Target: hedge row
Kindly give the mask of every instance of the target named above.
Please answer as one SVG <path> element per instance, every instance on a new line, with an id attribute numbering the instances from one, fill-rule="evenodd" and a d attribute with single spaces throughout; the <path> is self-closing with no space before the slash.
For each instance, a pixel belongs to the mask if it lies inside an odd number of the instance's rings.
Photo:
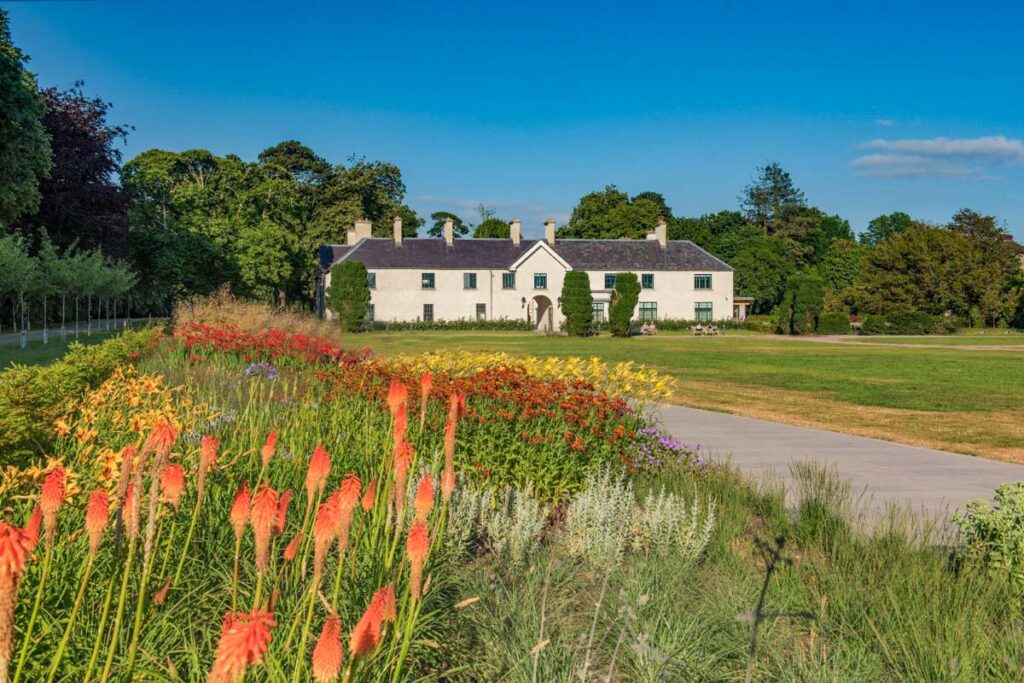
<path id="1" fill-rule="evenodd" d="M 860 332 L 864 335 L 882 335 L 886 334 L 897 335 L 948 334 L 957 330 L 958 321 L 954 318 L 934 315 L 919 311 L 907 311 L 886 316 L 878 315 L 863 315 Z"/>
<path id="2" fill-rule="evenodd" d="M 127 331 L 116 337 L 91 346 L 73 343 L 63 358 L 48 366 L 32 366 L 14 365 L 0 373 L 0 459 L 4 464 L 25 465 L 34 459 L 44 458 L 55 436 L 54 422 L 64 411 L 69 400 L 79 397 L 86 391 L 102 383 L 115 369 L 153 346 L 162 334 L 158 328 L 147 328 L 140 331 Z"/>

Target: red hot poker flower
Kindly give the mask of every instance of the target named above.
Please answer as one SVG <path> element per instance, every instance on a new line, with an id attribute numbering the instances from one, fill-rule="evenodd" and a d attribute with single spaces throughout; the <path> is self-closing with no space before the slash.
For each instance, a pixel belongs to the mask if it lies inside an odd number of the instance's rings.
<path id="1" fill-rule="evenodd" d="M 442 498 L 444 502 L 448 502 L 454 490 L 455 481 L 454 464 L 455 437 L 458 420 L 462 417 L 465 411 L 465 394 L 452 394 L 450 401 L 448 417 L 446 422 L 444 440 L 445 461 L 442 479 Z"/>
<path id="2" fill-rule="evenodd" d="M 256 554 L 256 568 L 258 573 L 265 573 L 269 563 L 269 550 L 270 542 L 279 514 L 279 495 L 277 491 L 264 484 L 253 497 L 250 518 L 250 523 L 253 529 Z"/>
<path id="3" fill-rule="evenodd" d="M 305 480 L 305 487 L 307 494 L 307 500 L 310 504 L 316 493 L 322 493 L 324 489 L 330 470 L 330 455 L 319 443 L 315 448 L 310 460 Z"/>
<path id="4" fill-rule="evenodd" d="M 39 541 L 42 518 L 42 512 L 40 506 L 37 504 L 23 530 L 25 534 L 25 539 L 28 545 L 28 549 L 30 552 L 34 551 Z"/>
<path id="5" fill-rule="evenodd" d="M 201 465 L 206 469 L 213 466 L 216 462 L 220 443 L 220 439 L 209 435 L 203 435 L 201 443 Z"/>
<path id="6" fill-rule="evenodd" d="M 377 479 L 372 479 L 367 486 L 361 500 L 361 507 L 364 512 L 366 512 L 373 508 L 375 502 L 377 483 Z"/>
<path id="7" fill-rule="evenodd" d="M 278 436 L 276 431 L 271 431 L 268 435 L 261 452 L 262 464 L 264 468 L 267 466 L 275 451 Z"/>
<path id="8" fill-rule="evenodd" d="M 238 489 L 234 498 L 230 513 L 231 522 L 235 532 L 236 538 L 240 539 L 243 533 L 250 516 L 250 492 L 247 484 L 243 483 Z"/>
<path id="9" fill-rule="evenodd" d="M 164 468 L 161 475 L 161 497 L 166 501 L 177 511 L 179 509 L 181 497 L 185 487 L 184 472 L 181 463 L 169 463 Z"/>
<path id="10" fill-rule="evenodd" d="M 43 525 L 45 532 L 45 538 L 47 546 L 52 546 L 56 531 L 57 515 L 63 504 L 65 496 L 65 471 L 62 466 L 57 466 L 47 474 L 40 496 L 40 507 L 42 511 Z"/>
<path id="11" fill-rule="evenodd" d="M 13 653 L 14 635 L 14 617 L 18 587 L 31 551 L 25 531 L 0 520 L 0 668 L 0 677 L 5 677 L 7 666 Z"/>
<path id="12" fill-rule="evenodd" d="M 156 424 L 151 431 L 144 445 L 145 450 L 153 450 L 161 457 L 166 456 L 170 451 L 173 444 L 176 440 L 178 436 L 177 430 L 167 421 L 161 421 Z"/>
<path id="13" fill-rule="evenodd" d="M 408 391 L 406 386 L 397 380 L 392 380 L 390 385 L 387 399 L 387 403 L 390 414 L 394 417 L 399 411 L 406 404 Z"/>
<path id="14" fill-rule="evenodd" d="M 321 574 L 326 553 L 336 536 L 339 516 L 338 495 L 334 494 L 319 506 L 313 526 L 314 552 L 314 577 L 317 582 Z"/>
<path id="15" fill-rule="evenodd" d="M 278 534 L 283 533 L 286 524 L 287 508 L 292 496 L 291 490 L 286 490 L 280 497 L 278 504 L 278 514 L 274 528 L 274 533 Z"/>
<path id="16" fill-rule="evenodd" d="M 362 657 L 372 652 L 380 639 L 383 618 L 381 601 L 372 601 L 354 628 L 350 636 L 349 649 L 353 658 Z"/>
<path id="17" fill-rule="evenodd" d="M 341 622 L 337 616 L 332 615 L 327 618 L 317 642 L 312 652 L 312 673 L 317 683 L 332 683 L 337 680 L 340 673 L 343 660 L 343 649 L 341 639 Z"/>
<path id="18" fill-rule="evenodd" d="M 425 421 L 428 399 L 431 392 L 433 381 L 433 375 L 428 371 L 422 374 L 420 378 L 420 426 L 422 430 Z"/>
<path id="19" fill-rule="evenodd" d="M 270 644 L 272 636 L 271 629 L 276 626 L 272 612 L 257 609 L 250 613 L 240 613 L 226 616 L 222 635 L 216 651 L 214 663 L 208 678 L 208 683 L 236 683 L 246 672 L 249 667 L 260 663 Z"/>
<path id="20" fill-rule="evenodd" d="M 395 592 L 394 583 L 390 583 L 377 591 L 372 600 L 381 615 L 383 621 L 392 622 L 397 618 L 396 596 Z"/>
<path id="21" fill-rule="evenodd" d="M 89 540 L 89 554 L 94 557 L 98 550 L 102 536 L 109 522 L 109 497 L 106 491 L 102 489 L 97 489 L 91 493 L 87 507 L 85 526 Z"/>
<path id="22" fill-rule="evenodd" d="M 414 599 L 418 599 L 421 593 L 422 571 L 430 546 L 429 536 L 425 522 L 416 520 L 410 527 L 407 540 L 407 553 L 410 563 L 410 591 Z"/>
<path id="23" fill-rule="evenodd" d="M 433 478 L 429 473 L 422 478 L 418 484 L 413 506 L 416 520 L 423 521 L 429 516 L 434 504 L 434 487 Z"/>
<path id="24" fill-rule="evenodd" d="M 294 560 L 300 547 L 303 536 L 302 532 L 300 530 L 293 538 L 286 547 L 283 553 L 284 560 L 290 562 Z"/>

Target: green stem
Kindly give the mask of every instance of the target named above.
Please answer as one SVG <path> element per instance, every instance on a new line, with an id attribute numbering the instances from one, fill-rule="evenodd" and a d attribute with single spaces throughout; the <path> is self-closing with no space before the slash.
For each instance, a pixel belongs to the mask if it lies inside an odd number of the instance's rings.
<path id="1" fill-rule="evenodd" d="M 186 538 L 179 561 L 177 565 L 173 580 L 171 585 L 176 588 L 180 578 L 185 560 L 188 556 L 190 546 L 198 519 L 203 500 L 203 495 L 198 495 L 196 505 L 193 512 Z"/>
<path id="2" fill-rule="evenodd" d="M 92 570 L 95 557 L 91 552 L 87 559 L 78 591 L 65 630 L 50 668 L 46 683 L 52 683 L 58 670 L 69 640 L 77 614 L 80 609 Z"/>
<path id="3" fill-rule="evenodd" d="M 106 683 L 109 679 L 120 633 L 121 623 L 124 615 L 129 581 L 137 544 L 137 537 L 133 536 L 130 540 L 127 559 L 125 564 L 112 633 L 110 637 L 106 658 L 100 679 L 102 683 Z"/>
<path id="4" fill-rule="evenodd" d="M 311 586 L 310 595 L 304 620 L 298 643 L 298 656 L 296 657 L 292 683 L 299 683 L 301 673 L 303 670 L 305 662 L 305 651 L 310 627 L 316 599 L 316 593 L 315 586 Z"/>
<path id="5" fill-rule="evenodd" d="M 153 560 L 152 556 L 149 561 L 144 563 L 143 571 L 136 603 L 133 628 L 127 656 L 126 673 L 126 680 L 131 680 L 131 678 L 135 663 L 142 623 L 142 612 L 147 599 L 148 582 L 152 571 Z M 163 526 L 159 525 L 157 529 L 156 541 L 153 545 L 155 553 L 160 544 L 159 539 Z"/>
<path id="6" fill-rule="evenodd" d="M 46 581 L 50 570 L 52 557 L 52 545 L 48 545 L 44 557 L 44 563 L 33 606 L 28 625 L 24 636 L 17 666 L 12 681 L 16 683 L 18 682 L 25 664 L 28 652 L 31 642 L 31 637 L 41 604 Z"/>
<path id="7" fill-rule="evenodd" d="M 241 535 L 236 535 L 236 539 L 234 555 L 232 593 L 232 612 L 237 611 L 237 597 L 238 587 L 239 565 L 239 560 L 241 541 Z"/>
<path id="8" fill-rule="evenodd" d="M 108 588 L 101 617 L 92 651 L 82 683 L 87 683 L 91 680 L 92 674 L 98 659 L 103 632 L 109 615 L 110 607 L 112 602 L 113 590 L 116 583 L 115 577 L 113 574 L 108 582 Z"/>

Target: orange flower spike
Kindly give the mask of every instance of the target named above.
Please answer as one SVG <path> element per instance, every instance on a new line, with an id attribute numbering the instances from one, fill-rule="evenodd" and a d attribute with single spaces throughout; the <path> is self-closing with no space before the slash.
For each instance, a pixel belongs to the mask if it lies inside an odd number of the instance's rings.
<path id="1" fill-rule="evenodd" d="M 423 427 L 425 421 L 428 399 L 431 392 L 433 381 L 433 375 L 428 371 L 422 374 L 420 378 L 420 426 Z"/>
<path id="2" fill-rule="evenodd" d="M 336 536 L 336 528 L 338 524 L 339 511 L 336 493 L 319 506 L 313 526 L 314 552 L 314 575 L 317 581 L 321 574 L 326 553 Z"/>
<path id="3" fill-rule="evenodd" d="M 302 532 L 300 530 L 293 538 L 286 547 L 283 553 L 283 557 L 285 561 L 290 562 L 294 560 L 300 547 L 303 536 Z"/>
<path id="4" fill-rule="evenodd" d="M 288 506 L 292 496 L 291 490 L 286 490 L 280 497 L 278 504 L 277 518 L 274 528 L 274 533 L 278 534 L 283 533 L 286 524 L 287 512 Z"/>
<path id="5" fill-rule="evenodd" d="M 394 583 L 389 583 L 388 585 L 378 590 L 372 599 L 377 605 L 383 621 L 388 622 L 394 622 L 397 617 L 397 612 L 396 597 Z"/>
<path id="6" fill-rule="evenodd" d="M 407 387 L 397 380 L 392 380 L 389 389 L 389 393 L 387 399 L 387 403 L 390 414 L 394 417 L 405 404 L 407 399 Z"/>
<path id="7" fill-rule="evenodd" d="M 372 601 L 354 628 L 350 636 L 349 649 L 353 658 L 361 657 L 371 653 L 376 646 L 380 638 L 383 618 L 380 601 Z"/>
<path id="8" fill-rule="evenodd" d="M 433 478 L 429 473 L 422 478 L 418 484 L 413 506 L 416 520 L 421 521 L 426 520 L 432 510 L 434 503 L 434 485 Z"/>
<path id="9" fill-rule="evenodd" d="M 261 452 L 262 461 L 262 465 L 265 469 L 275 452 L 278 435 L 276 431 L 271 431 L 268 435 Z"/>
<path id="10" fill-rule="evenodd" d="M 147 450 L 152 450 L 162 457 L 169 453 L 178 436 L 177 430 L 167 421 L 160 421 L 153 427 L 143 447 Z"/>
<path id="11" fill-rule="evenodd" d="M 250 492 L 247 484 L 243 483 L 236 492 L 230 513 L 231 522 L 235 532 L 236 538 L 240 539 L 243 533 L 250 516 L 250 507 L 251 503 Z"/>
<path id="12" fill-rule="evenodd" d="M 181 497 L 184 491 L 185 485 L 183 466 L 179 463 L 171 463 L 165 466 L 161 474 L 161 480 L 160 485 L 162 498 L 172 506 L 177 511 L 179 510 Z"/>
<path id="13" fill-rule="evenodd" d="M 26 564 L 31 552 L 25 530 L 0 521 L 0 667 L 3 667 L 0 676 L 5 676 L 7 667 L 12 657 L 15 631 L 14 618 L 18 589 Z"/>
<path id="14" fill-rule="evenodd" d="M 377 481 L 376 479 L 372 479 L 367 486 L 361 500 L 361 507 L 364 512 L 366 512 L 372 509 L 374 505 L 376 496 Z"/>
<path id="15" fill-rule="evenodd" d="M 253 497 L 250 520 L 254 535 L 256 556 L 255 560 L 257 573 L 265 573 L 269 564 L 269 550 L 270 542 L 279 514 L 279 492 L 264 484 Z"/>
<path id="16" fill-rule="evenodd" d="M 430 546 L 429 536 L 425 522 L 416 520 L 410 527 L 407 540 L 407 553 L 410 563 L 410 591 L 414 599 L 418 599 L 421 593 L 422 571 Z"/>
<path id="17" fill-rule="evenodd" d="M 57 466 L 48 473 L 41 491 L 39 504 L 42 511 L 43 525 L 45 532 L 45 538 L 47 546 L 52 546 L 56 533 L 57 515 L 63 504 L 66 492 L 65 485 L 65 471 L 62 466 Z"/>
<path id="18" fill-rule="evenodd" d="M 311 502 L 314 498 L 315 494 L 323 492 L 330 470 L 330 455 L 319 443 L 314 450 L 309 463 L 305 480 L 305 487 L 307 495 L 307 501 Z"/>
<path id="19" fill-rule="evenodd" d="M 109 522 L 109 497 L 106 491 L 102 489 L 97 489 L 90 494 L 85 521 L 85 526 L 89 540 L 89 552 L 91 556 L 95 556 L 97 552 L 104 532 Z"/>
<path id="20" fill-rule="evenodd" d="M 203 435 L 201 443 L 201 466 L 205 469 L 212 467 L 216 462 L 220 443 L 220 439 L 209 435 Z"/>
<path id="21" fill-rule="evenodd" d="M 152 599 L 155 604 L 161 605 L 165 602 L 169 588 L 171 584 L 172 578 L 168 576 L 162 586 L 154 595 Z"/>
<path id="22" fill-rule="evenodd" d="M 343 481 L 338 492 L 338 508 L 339 512 L 336 529 L 339 547 L 339 553 L 344 553 L 348 546 L 351 523 L 355 509 L 360 505 L 361 489 L 361 480 L 353 474 L 349 474 Z"/>
<path id="23" fill-rule="evenodd" d="M 442 499 L 445 503 L 449 501 L 455 486 L 454 458 L 456 430 L 458 421 L 463 415 L 465 411 L 465 394 L 452 394 L 450 399 L 449 410 L 445 428 L 444 443 L 445 462 L 442 477 Z"/>
<path id="24" fill-rule="evenodd" d="M 37 504 L 23 530 L 25 535 L 25 539 L 28 547 L 29 552 L 34 551 L 38 543 L 40 536 L 42 517 L 41 507 Z"/>
<path id="25" fill-rule="evenodd" d="M 221 638 L 216 651 L 214 663 L 207 680 L 210 683 L 235 683 L 244 676 L 249 667 L 260 663 L 269 647 L 272 637 L 271 629 L 277 625 L 271 612 L 258 609 L 249 614 L 241 613 L 226 617 Z"/>
<path id="26" fill-rule="evenodd" d="M 341 622 L 339 617 L 332 615 L 327 618 L 317 642 L 312 652 L 312 672 L 316 683 L 332 683 L 337 680 L 340 673 L 343 661 L 343 648 L 341 640 Z"/>

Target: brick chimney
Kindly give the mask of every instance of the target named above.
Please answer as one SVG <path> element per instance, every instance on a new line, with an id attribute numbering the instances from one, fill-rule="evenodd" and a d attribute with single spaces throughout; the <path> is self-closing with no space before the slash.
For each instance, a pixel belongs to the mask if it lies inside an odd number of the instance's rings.
<path id="1" fill-rule="evenodd" d="M 364 218 L 355 221 L 353 229 L 347 232 L 347 244 L 351 246 L 363 239 L 371 238 L 372 234 L 372 222 Z"/>
<path id="2" fill-rule="evenodd" d="M 519 246 L 521 242 L 521 223 L 519 219 L 513 219 L 510 223 L 510 237 L 514 245 Z"/>
<path id="3" fill-rule="evenodd" d="M 393 229 L 393 234 L 394 242 L 396 246 L 401 246 L 402 242 L 402 219 L 400 215 L 396 215 L 394 218 Z"/>
<path id="4" fill-rule="evenodd" d="M 662 248 L 667 248 L 667 223 L 664 218 L 660 218 L 655 228 L 655 236 Z"/>
<path id="5" fill-rule="evenodd" d="M 549 217 L 545 222 L 544 226 L 545 230 L 545 239 L 549 245 L 555 245 L 555 221 Z"/>
<path id="6" fill-rule="evenodd" d="M 454 238 L 453 221 L 450 217 L 445 219 L 443 230 L 444 239 L 447 246 L 453 246 Z"/>

